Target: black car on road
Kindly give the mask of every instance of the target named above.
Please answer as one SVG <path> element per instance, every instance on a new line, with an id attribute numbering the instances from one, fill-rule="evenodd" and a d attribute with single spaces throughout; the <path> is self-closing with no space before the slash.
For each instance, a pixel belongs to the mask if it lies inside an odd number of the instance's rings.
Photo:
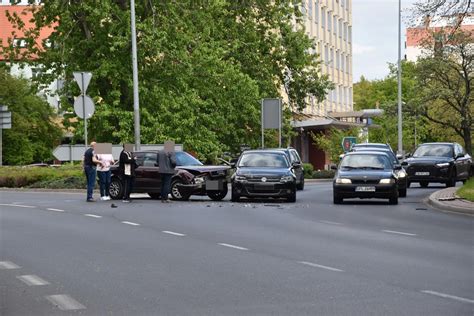
<path id="1" fill-rule="evenodd" d="M 472 157 L 465 152 L 462 146 L 457 143 L 423 143 L 414 152 L 412 156 L 406 159 L 402 164 L 407 172 L 408 176 L 408 186 L 414 182 L 418 182 L 421 187 L 426 187 L 431 183 L 442 183 L 449 187 L 455 186 L 457 181 L 466 181 L 470 176 L 472 172 Z"/>
<path id="2" fill-rule="evenodd" d="M 293 169 L 285 153 L 280 150 L 249 150 L 243 152 L 236 164 L 236 170 L 231 179 L 232 186 L 231 193 L 231 200 L 235 202 L 240 200 L 241 197 L 256 198 L 268 197 L 277 198 L 285 198 L 290 202 L 296 202 L 296 176 Z"/>
<path id="3" fill-rule="evenodd" d="M 358 151 L 347 153 L 341 160 L 333 181 L 333 200 L 334 204 L 341 204 L 345 198 L 376 198 L 389 199 L 390 204 L 398 204 L 398 178 L 394 172 L 393 164 L 387 154 L 379 151 Z"/>
<path id="4" fill-rule="evenodd" d="M 289 161 L 293 168 L 293 170 L 296 176 L 296 186 L 297 190 L 304 190 L 305 179 L 304 176 L 304 169 L 302 161 L 298 152 L 296 149 L 290 147 L 288 148 L 277 148 L 273 150 L 280 150 L 286 154 Z"/>
<path id="5" fill-rule="evenodd" d="M 187 200 L 192 195 L 206 195 L 215 200 L 221 200 L 227 195 L 228 191 L 227 179 L 229 166 L 221 165 L 215 166 L 203 165 L 200 161 L 184 151 L 176 151 L 176 173 L 173 175 L 171 185 L 171 195 L 174 200 Z M 153 198 L 160 198 L 161 178 L 157 164 L 157 151 L 151 150 L 134 152 L 137 164 L 135 183 L 132 193 L 146 193 Z M 119 171 L 118 163 L 111 167 L 112 178 L 109 192 L 112 199 L 120 199 L 123 194 L 122 176 Z"/>

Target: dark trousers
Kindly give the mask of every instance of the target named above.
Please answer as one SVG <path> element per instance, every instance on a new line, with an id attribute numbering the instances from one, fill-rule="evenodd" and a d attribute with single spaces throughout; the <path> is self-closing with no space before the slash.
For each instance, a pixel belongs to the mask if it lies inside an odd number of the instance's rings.
<path id="1" fill-rule="evenodd" d="M 132 192 L 135 178 L 131 176 L 123 176 L 123 184 L 124 190 L 123 199 L 125 200 L 129 200 L 130 198 L 130 193 Z"/>
<path id="2" fill-rule="evenodd" d="M 167 200 L 171 189 L 171 181 L 173 174 L 161 174 L 161 188 L 160 193 L 162 201 L 163 200 Z"/>
<path id="3" fill-rule="evenodd" d="M 86 176 L 87 184 L 87 198 L 88 200 L 93 198 L 93 191 L 95 186 L 96 176 L 96 167 L 94 166 L 90 166 L 86 165 L 85 167 L 84 165 L 84 171 Z"/>
<path id="4" fill-rule="evenodd" d="M 108 196 L 109 196 L 109 189 L 111 181 L 111 172 L 110 170 L 108 171 L 97 171 L 98 179 L 99 177 L 100 193 L 101 197 Z"/>

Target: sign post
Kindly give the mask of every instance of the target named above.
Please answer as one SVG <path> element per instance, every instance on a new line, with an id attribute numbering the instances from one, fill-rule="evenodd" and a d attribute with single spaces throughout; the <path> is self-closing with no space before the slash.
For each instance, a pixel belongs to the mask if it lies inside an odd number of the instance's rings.
<path id="1" fill-rule="evenodd" d="M 356 137 L 344 137 L 341 144 L 342 148 L 345 153 L 349 152 L 352 148 L 353 145 L 356 144 L 356 140 L 357 141 Z"/>
<path id="2" fill-rule="evenodd" d="M 282 129 L 282 99 L 262 99 L 261 106 L 261 112 L 262 134 L 262 148 L 264 148 L 264 129 L 279 129 L 279 147 L 281 147 Z"/>
<path id="3" fill-rule="evenodd" d="M 92 73 L 88 72 L 74 72 L 73 74 L 76 81 L 81 91 L 81 95 L 76 100 L 74 104 L 74 108 L 76 113 L 79 117 L 84 119 L 84 128 L 85 146 L 86 150 L 88 146 L 87 123 L 87 119 L 93 115 L 95 108 L 92 99 L 86 95 L 86 92 L 92 76 Z"/>

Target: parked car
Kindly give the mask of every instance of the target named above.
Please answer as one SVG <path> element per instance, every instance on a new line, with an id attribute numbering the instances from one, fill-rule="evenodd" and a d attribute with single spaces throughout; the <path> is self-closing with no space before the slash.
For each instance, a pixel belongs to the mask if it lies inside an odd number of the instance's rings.
<path id="1" fill-rule="evenodd" d="M 255 198 L 260 197 L 285 198 L 290 202 L 296 202 L 296 176 L 288 158 L 286 154 L 280 150 L 265 150 L 252 150 L 244 151 L 239 158 L 236 164 L 236 171 L 231 179 L 232 186 L 231 193 L 231 200 L 235 202 L 240 200 L 241 197 Z"/>
<path id="2" fill-rule="evenodd" d="M 192 195 L 206 195 L 215 200 L 221 200 L 226 196 L 228 191 L 227 178 L 229 167 L 224 165 L 216 166 L 203 165 L 200 161 L 184 151 L 176 152 L 176 174 L 172 177 L 171 188 L 171 195 L 174 200 L 187 200 Z M 151 151 L 141 151 L 133 153 L 137 158 L 137 165 L 135 183 L 133 193 L 146 193 L 153 198 L 160 198 L 161 179 L 157 162 L 157 151 L 149 150 Z M 112 176 L 110 188 L 109 192 L 112 199 L 118 199 L 122 197 L 123 189 L 118 163 L 111 167 Z"/>
<path id="3" fill-rule="evenodd" d="M 421 187 L 426 187 L 431 183 L 444 183 L 447 187 L 451 187 L 455 186 L 457 181 L 466 181 L 472 172 L 472 157 L 465 152 L 462 146 L 457 143 L 424 143 L 417 148 L 411 157 L 407 158 L 402 164 L 406 169 L 408 176 L 408 186 L 414 182 L 418 182 Z"/>
<path id="4" fill-rule="evenodd" d="M 387 153 L 377 151 L 357 151 L 348 153 L 342 158 L 333 181 L 333 204 L 341 204 L 345 198 L 378 198 L 389 199 L 389 204 L 398 204 L 398 198 L 399 194 L 398 189 L 398 178 L 393 171 L 394 167 Z"/>
<path id="5" fill-rule="evenodd" d="M 297 190 L 304 190 L 304 169 L 302 161 L 296 149 L 290 147 L 288 148 L 277 148 L 273 150 L 280 150 L 285 153 L 290 163 L 293 167 L 294 172 L 296 176 L 296 186 Z"/>
<path id="6" fill-rule="evenodd" d="M 383 152 L 388 155 L 393 167 L 395 175 L 398 177 L 398 183 L 399 197 L 406 197 L 408 184 L 407 175 L 406 171 L 400 164 L 398 159 L 391 149 L 387 148 L 377 147 L 365 147 L 359 146 L 361 147 L 356 147 L 352 148 L 352 152 L 371 151 Z"/>

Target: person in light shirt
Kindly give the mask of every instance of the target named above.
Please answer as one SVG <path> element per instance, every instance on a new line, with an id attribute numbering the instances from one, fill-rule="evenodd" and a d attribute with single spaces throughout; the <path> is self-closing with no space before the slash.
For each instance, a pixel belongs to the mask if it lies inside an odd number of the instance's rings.
<path id="1" fill-rule="evenodd" d="M 109 200 L 111 199 L 109 195 L 109 189 L 111 181 L 111 175 L 110 166 L 115 163 L 112 154 L 98 154 L 96 156 L 99 163 L 97 166 L 97 173 L 99 180 L 101 200 Z"/>

